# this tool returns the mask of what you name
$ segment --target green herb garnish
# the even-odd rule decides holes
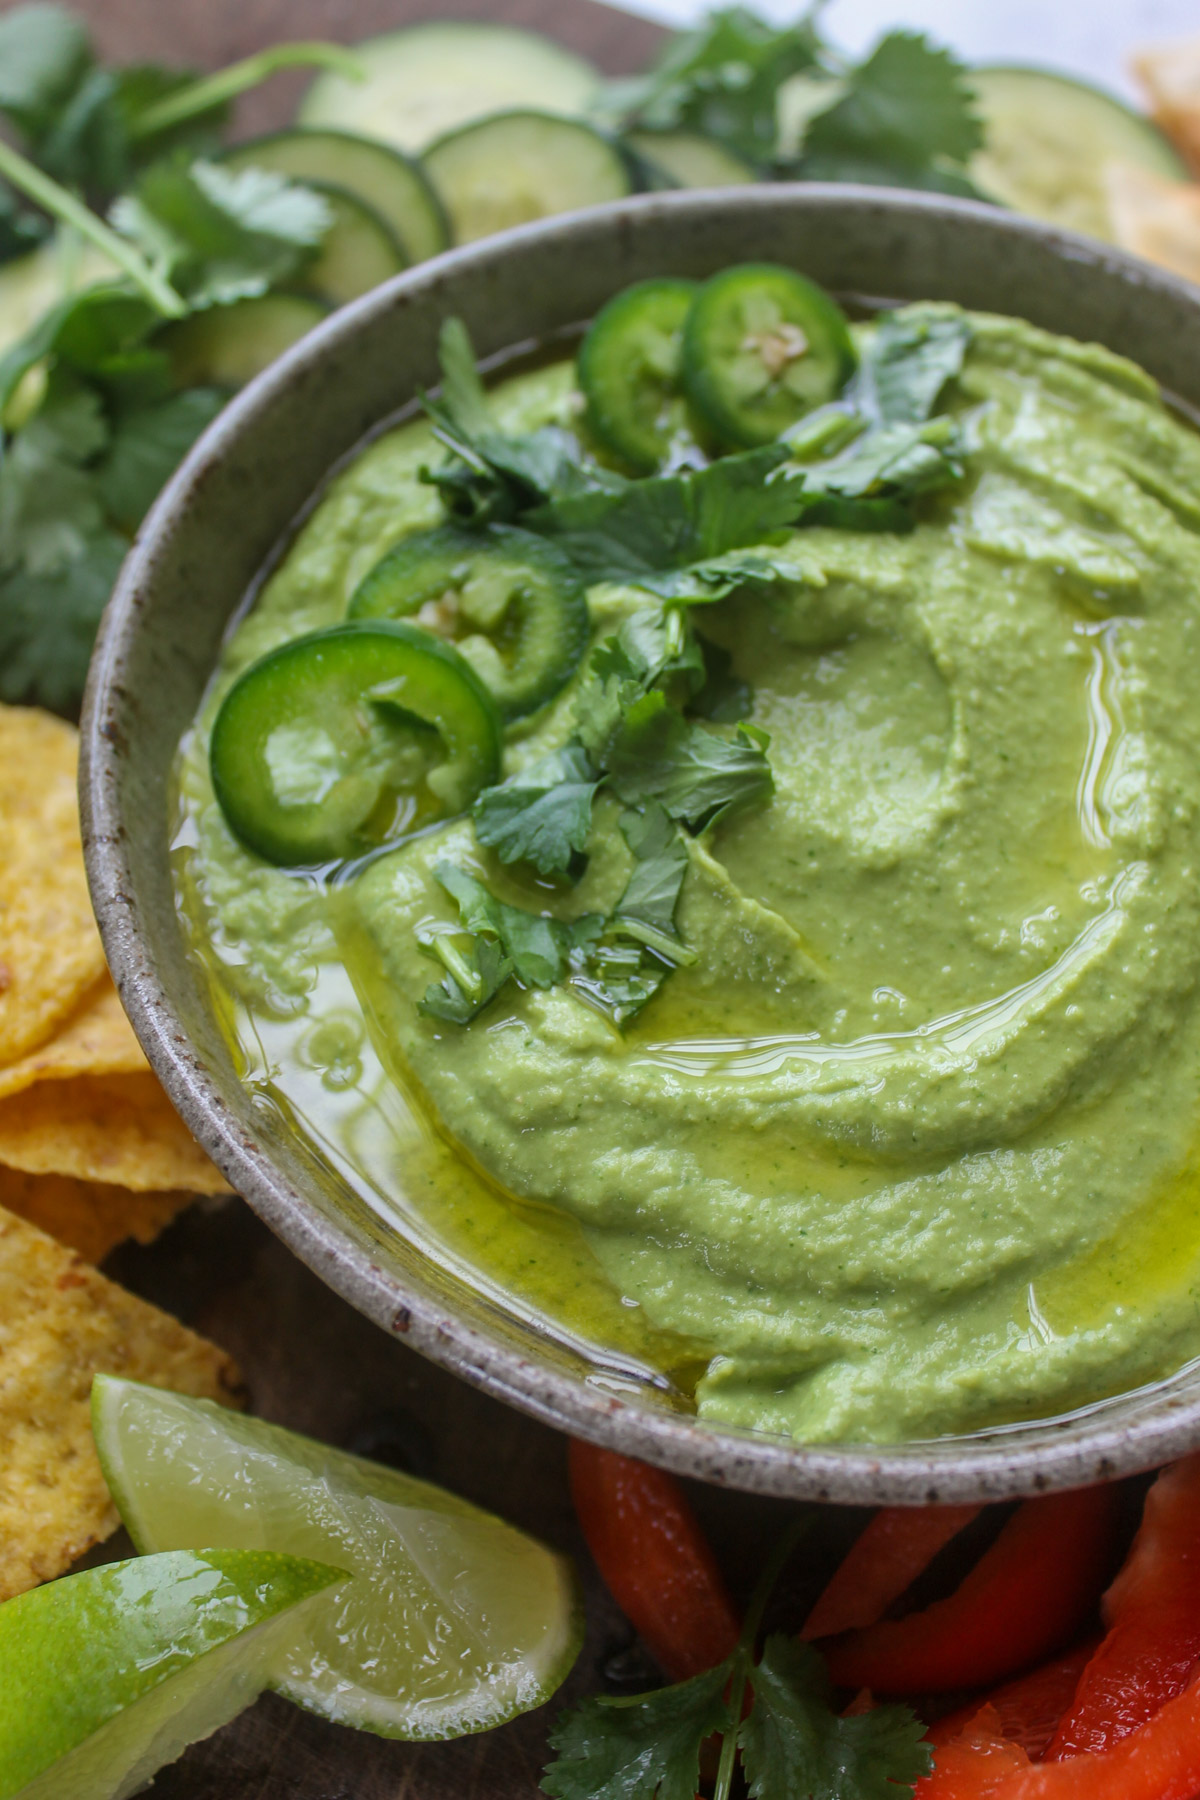
[[[980,197],[965,168],[983,141],[983,129],[975,112],[968,72],[957,58],[916,32],[896,31],[884,36],[865,60],[843,77],[842,91],[832,105],[809,120],[796,171],[808,179],[867,182]]]
[[[712,1800],[729,1800],[739,1753],[751,1800],[911,1800],[916,1781],[932,1769],[933,1757],[922,1722],[906,1707],[890,1704],[847,1718],[834,1712],[828,1675],[819,1652],[781,1633],[768,1637],[757,1663],[754,1653],[766,1601],[808,1521],[803,1519],[783,1538],[755,1590],[739,1644],[729,1658],[701,1676],[631,1699],[600,1696],[561,1715],[549,1739],[558,1756],[542,1774],[542,1791],[558,1800],[693,1800],[698,1790],[701,1746],[719,1732],[723,1746]]]

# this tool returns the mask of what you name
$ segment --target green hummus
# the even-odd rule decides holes
[[[696,628],[729,650],[770,739],[775,798],[693,839],[677,922],[697,954],[621,1035],[570,984],[526,993],[511,984],[468,1029],[420,1016],[416,1004],[438,972],[413,928],[457,913],[430,868],[448,855],[513,903],[570,916],[612,908],[631,867],[613,803],[599,802],[583,882],[560,892],[495,863],[463,819],[405,844],[334,890],[266,866],[234,843],[211,794],[204,751],[214,708],[235,673],[280,641],[340,618],[354,585],[402,532],[438,522],[441,502],[416,474],[437,453],[424,423],[395,429],[338,476],[228,645],[216,684],[180,765],[179,886],[197,941],[225,995],[249,1078],[284,1100],[348,1181],[461,1268],[591,1345],[615,1382],[667,1369],[707,1419],[820,1441],[897,1441],[1053,1414],[1168,1373],[1200,1351],[1200,1180],[1196,1158],[1200,1019],[1200,438],[1165,409],[1150,378],[1108,352],[979,315],[952,405],[969,432],[968,477],[950,496],[927,500],[912,535],[811,528],[795,533],[795,583],[702,609]],[[512,379],[494,397],[502,421],[527,425],[570,416],[570,366]],[[574,702],[569,688],[508,753],[510,771],[569,737]],[[607,632],[646,595],[610,587],[591,594],[597,633]]]

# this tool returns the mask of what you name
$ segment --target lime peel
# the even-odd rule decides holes
[[[106,1481],[137,1548],[150,1552],[216,1541],[248,1549],[272,1547],[349,1569],[352,1579],[307,1611],[277,1655],[269,1684],[288,1699],[331,1720],[399,1739],[441,1739],[489,1729],[548,1700],[573,1666],[582,1640],[582,1606],[570,1563],[514,1528],[440,1488],[217,1405],[117,1378],[97,1376],[93,1389],[93,1429]]]
[[[264,1551],[183,1550],[90,1569],[18,1596],[0,1607],[0,1800],[125,1800],[191,1743],[208,1736],[253,1701],[261,1690],[288,1615],[344,1576],[340,1569]]]

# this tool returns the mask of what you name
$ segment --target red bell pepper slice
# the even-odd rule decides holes
[[[867,1687],[880,1696],[945,1692],[993,1685],[1051,1654],[1085,1627],[1111,1563],[1117,1515],[1116,1490],[1100,1487],[1025,1501],[1008,1521],[996,1541],[950,1597],[897,1621],[883,1621],[823,1643],[833,1682],[852,1689]]]
[[[1200,1682],[1195,1682],[1157,1711],[1156,1715],[1107,1752],[1016,1769],[996,1780],[1003,1739],[975,1735],[937,1752],[934,1773],[918,1782],[914,1800],[1193,1800],[1200,1791]],[[1022,1755],[1016,1746],[1008,1745],[1010,1754]]]
[[[874,1624],[932,1562],[938,1553],[982,1511],[979,1505],[882,1508],[876,1512],[848,1552],[817,1601],[800,1635],[811,1640]]]
[[[990,1800],[1011,1777],[1020,1775],[1032,1765],[1024,1748],[1003,1735],[1000,1718],[992,1708],[985,1706],[975,1710],[966,1727],[953,1741],[936,1745],[934,1771],[917,1782],[913,1800]]]
[[[597,1446],[572,1439],[568,1456],[572,1497],[588,1547],[610,1592],[671,1680],[683,1680],[715,1666],[733,1652],[740,1634],[740,1621],[708,1543],[678,1482],[665,1471]]]
[[[1095,1651],[1098,1641],[1094,1636],[1028,1674],[992,1691],[984,1701],[977,1700],[936,1721],[926,1734],[931,1742],[940,1747],[951,1743],[973,1728],[982,1729],[981,1714],[987,1712],[986,1725],[994,1734],[1020,1746],[1033,1762],[1042,1758],[1076,1692],[1081,1674]]]
[[[1072,1705],[1066,1712],[1046,1754],[1049,1761],[1108,1750],[1153,1717],[1162,1706],[1186,1689],[1200,1654],[1200,1454],[1164,1470],[1147,1494],[1141,1525],[1126,1562],[1101,1603],[1108,1632],[1082,1676]]]

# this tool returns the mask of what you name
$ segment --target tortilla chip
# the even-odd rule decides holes
[[[1170,181],[1133,165],[1111,163],[1103,170],[1115,240],[1122,247],[1194,282],[1200,282],[1200,184]]]
[[[56,1174],[128,1188],[139,1193],[173,1191],[214,1194],[230,1191],[222,1176],[191,1137],[154,1076],[149,1072],[128,1075],[86,1076],[44,1081],[0,1101],[0,1164],[31,1174]]]
[[[120,1522],[102,1477],[90,1430],[89,1397],[93,1374],[105,1371],[215,1400],[233,1401],[239,1381],[236,1367],[222,1351],[147,1303],[125,1292],[36,1228],[0,1210],[0,1601],[61,1573],[86,1549],[110,1535]]]
[[[1148,47],[1133,53],[1130,66],[1145,91],[1150,109],[1157,123],[1192,167],[1200,173],[1200,36]]]
[[[77,734],[69,725],[39,710],[0,707],[0,1064],[11,1063],[45,1040],[104,974],[104,957],[92,913],[84,872],[76,796]]]
[[[0,1206],[33,1224],[92,1263],[99,1263],[119,1244],[131,1239],[143,1244],[151,1243],[180,1211],[192,1203],[196,1196],[185,1193],[136,1193],[124,1188],[57,1175],[33,1175],[0,1166]]]
[[[65,1079],[84,1074],[100,1075],[145,1072],[149,1067],[122,1007],[112,980],[107,973],[51,1038],[19,1060],[0,1067],[0,1098],[19,1092],[41,1080]]]

